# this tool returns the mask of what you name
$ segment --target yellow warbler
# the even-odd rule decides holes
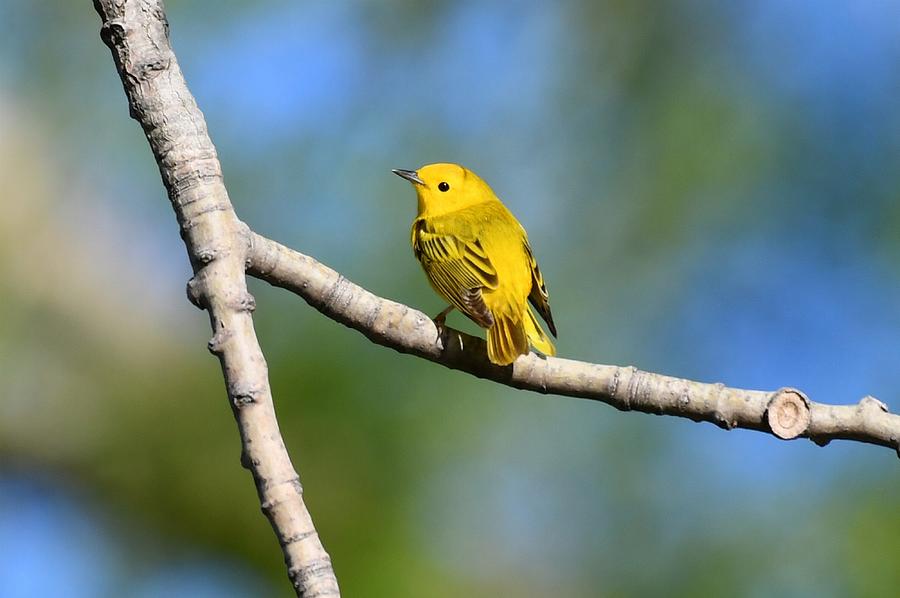
[[[529,344],[545,355],[555,355],[555,349],[526,302],[530,300],[546,322],[552,334],[556,336],[546,288],[523,227],[497,197],[488,185],[472,171],[455,164],[429,164],[416,171],[396,169],[392,172],[412,182],[418,196],[418,215],[412,224],[411,241],[414,252],[435,291],[452,305],[434,319],[441,327],[447,314],[455,307],[487,331],[488,357],[493,364],[507,365],[529,351]]]

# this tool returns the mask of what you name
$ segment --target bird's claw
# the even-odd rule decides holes
[[[446,316],[440,315],[433,319],[436,329],[437,333],[436,337],[436,341],[441,339],[443,335],[445,328],[445,324]]]
[[[437,332],[436,341],[440,340],[443,336],[444,332],[446,328],[445,323],[446,318],[449,312],[454,308],[451,306],[441,312],[436,316],[433,319]]]

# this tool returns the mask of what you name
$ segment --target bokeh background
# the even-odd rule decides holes
[[[388,169],[441,161],[463,162],[488,180],[528,229],[551,291],[561,355],[750,388],[800,387],[819,402],[848,403],[872,393],[900,412],[900,4],[894,2],[742,0],[728,3],[691,1],[353,2],[319,3],[168,0],[174,47],[217,145],[237,213],[258,231],[312,255],[378,294],[436,313],[443,306],[427,285],[407,245],[414,193]],[[292,296],[254,281],[257,328],[267,357],[283,432],[305,485],[307,500],[347,596],[889,596],[900,587],[900,484],[896,453],[842,441],[825,448],[675,419],[617,412],[604,405],[514,391],[387,350],[326,319]],[[189,267],[157,170],[138,125],[128,118],[124,95],[90,3],[5,0],[0,12],[0,596],[291,596],[277,544],[258,506],[250,476],[239,464],[239,443],[216,360],[206,353],[207,319],[184,299]],[[450,323],[474,332],[457,314]]]

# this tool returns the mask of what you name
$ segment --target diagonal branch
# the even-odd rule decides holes
[[[196,305],[208,311],[214,334],[208,348],[219,358],[242,443],[242,462],[253,474],[263,510],[277,534],[297,596],[336,597],[340,595],[329,557],[325,552],[303,500],[301,484],[283,442],[276,419],[266,363],[255,334],[252,317],[254,300],[247,290],[244,269],[249,247],[249,230],[235,215],[223,183],[221,168],[204,119],[185,82],[169,42],[168,25],[161,0],[94,0],[94,5],[102,20],[101,37],[111,50],[128,99],[131,116],[141,124],[149,142],[178,222],[195,275],[188,285],[188,295]]]
[[[900,454],[900,416],[888,413],[886,405],[871,397],[865,397],[855,405],[829,405],[810,401],[801,391],[783,388],[775,392],[729,388],[721,384],[708,384],[642,371],[635,368],[595,364],[565,359],[540,357],[534,354],[521,357],[510,367],[495,366],[488,361],[484,341],[445,326],[439,339],[437,328],[428,316],[407,306],[377,296],[311,258],[252,232],[248,274],[297,294],[326,316],[360,332],[375,343],[509,386],[537,392],[598,400],[622,410],[674,416],[713,423],[724,429],[742,428],[770,433],[782,439],[805,437],[822,446],[834,439],[847,439],[893,448]]]

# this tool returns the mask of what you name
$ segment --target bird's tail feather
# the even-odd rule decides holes
[[[532,346],[543,354],[553,357],[556,353],[555,347],[552,342],[536,319],[530,307],[525,306],[524,326],[526,335]]]
[[[511,315],[494,315],[494,323],[488,330],[487,334],[488,356],[491,362],[498,365],[509,365],[520,355],[528,353],[529,347],[526,331],[519,320],[514,319]]]
[[[526,306],[519,320],[510,315],[494,316],[494,325],[489,328],[487,333],[488,355],[491,362],[498,365],[509,365],[520,355],[528,354],[529,344],[545,355],[555,355],[555,347],[538,322],[530,308]]]

